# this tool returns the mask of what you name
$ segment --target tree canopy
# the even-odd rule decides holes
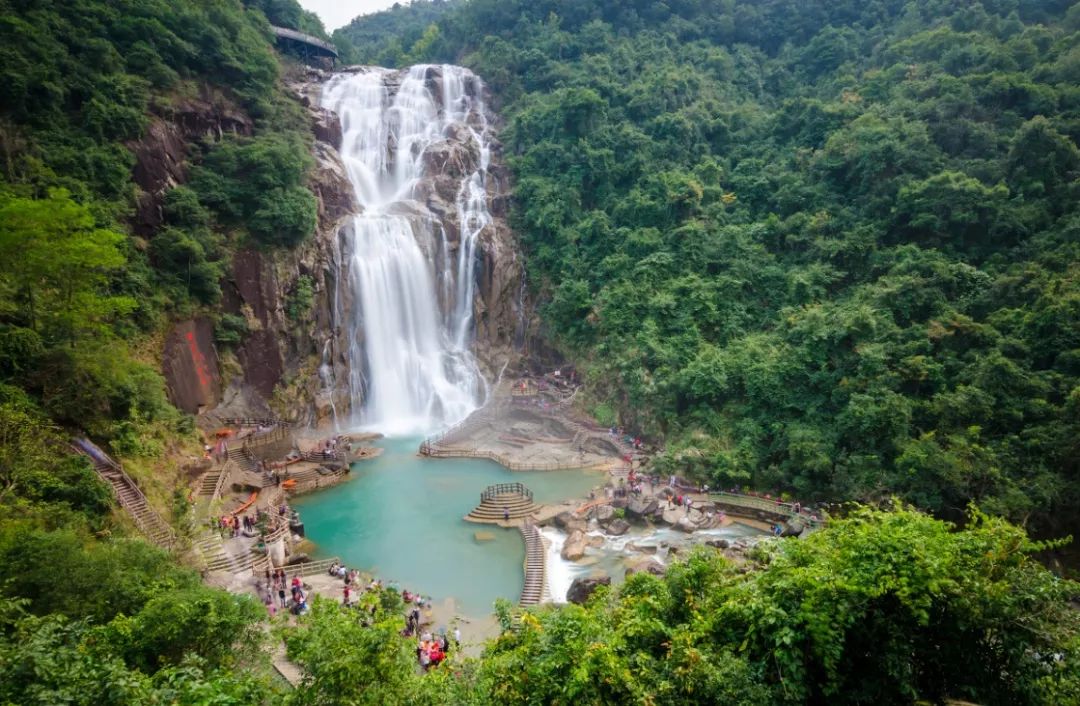
[[[873,500],[897,493],[927,509],[959,517],[970,499],[991,511],[1048,525],[1080,499],[1075,394],[1080,384],[1077,293],[1080,105],[1073,74],[1080,15],[1068,2],[702,0],[651,2],[473,0],[459,3],[417,3],[343,27],[360,60],[462,61],[486,80],[506,124],[502,139],[514,177],[513,215],[548,338],[585,373],[595,409],[616,411],[619,423],[666,445],[662,470],[687,473],[720,485],[781,489],[808,498]],[[402,23],[410,12],[413,33],[430,24],[437,30],[421,52],[393,50],[400,34],[375,36],[374,29]]]

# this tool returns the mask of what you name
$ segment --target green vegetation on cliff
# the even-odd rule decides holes
[[[133,360],[124,342],[157,332],[169,315],[216,303],[231,250],[250,239],[262,246],[294,246],[314,230],[316,203],[304,184],[310,165],[311,132],[297,103],[285,95],[266,17],[294,26],[306,16],[294,1],[253,3],[249,9],[232,0],[205,2],[5,2],[0,3],[0,139],[4,160],[0,183],[0,379],[30,391],[56,421],[84,428],[103,440],[115,440],[129,423],[176,425],[178,417],[165,401],[158,372]],[[161,196],[141,193],[133,180],[134,150],[150,125],[203,101],[252,134],[229,135],[211,123],[193,132],[188,150],[190,183]],[[147,205],[164,221],[132,239],[125,234],[137,226],[136,209]],[[176,155],[151,154],[167,171]]]
[[[325,36],[319,21],[291,0],[0,0],[0,566],[0,704],[709,704],[896,703],[964,697],[985,704],[1080,704],[1080,637],[1075,584],[1054,576],[1031,557],[1046,548],[1003,519],[962,512],[972,498],[995,515],[1049,517],[1077,503],[1080,424],[1080,293],[1077,286],[1080,13],[1063,2],[704,0],[485,0],[415,4],[358,21],[335,34],[348,57],[385,63],[462,59],[487,79],[506,119],[505,144],[518,188],[514,213],[552,337],[588,373],[596,403],[616,409],[623,422],[669,442],[663,465],[721,482],[782,485],[805,496],[879,498],[895,491],[924,508],[965,519],[960,529],[909,509],[860,510],[803,540],[760,546],[743,568],[704,548],[660,577],[636,575],[617,591],[600,590],[588,605],[541,609],[513,623],[508,606],[498,607],[505,631],[477,660],[457,656],[427,675],[418,674],[394,592],[364,596],[364,611],[317,601],[310,616],[276,632],[308,678],[289,693],[267,679],[263,608],[251,599],[208,588],[169,554],[126,536],[106,484],[65,446],[72,429],[83,429],[121,453],[150,456],[191,425],[168,404],[157,369],[136,355],[170,315],[213,310],[234,247],[291,247],[311,231],[315,202],[305,187],[310,137],[296,103],[284,95],[267,21]],[[208,130],[190,146],[187,181],[160,198],[161,223],[136,237],[135,148],[150,126],[191,100],[240,116],[237,134]],[[290,317],[301,320],[311,305],[311,281],[299,280],[285,302]],[[215,335],[234,343],[248,325],[242,317],[220,316]]]
[[[896,493],[924,508],[958,517],[970,499],[992,512],[1045,523],[1080,503],[1080,279],[1080,150],[1080,6],[1054,0],[948,1],[697,0],[622,2],[587,0],[472,0],[435,9],[422,2],[344,28],[361,60],[392,58],[395,39],[363,32],[412,12],[432,40],[404,54],[408,61],[463,61],[487,81],[506,123],[502,141],[516,180],[513,212],[550,337],[585,371],[598,403],[613,404],[626,427],[665,440],[664,471],[688,473],[717,485],[787,489],[805,498],[874,500]]]
[[[266,16],[324,34],[320,26],[292,0],[243,4],[236,0],[176,1],[166,0],[0,0],[0,559],[5,600],[0,607],[0,704],[258,704],[272,691],[260,668],[264,608],[255,601],[203,586],[199,576],[166,552],[125,536],[129,527],[113,510],[112,493],[84,459],[69,453],[70,434],[87,432],[117,453],[160,462],[164,446],[191,434],[193,424],[168,403],[153,341],[172,317],[206,310],[221,298],[220,284],[232,250],[251,242],[260,247],[293,246],[314,230],[315,198],[303,185],[310,165],[311,130],[297,102],[285,94]],[[167,155],[169,145],[152,145],[140,155],[160,164],[162,193],[141,193],[137,154],[155,125],[185,144]],[[204,125],[168,122],[206,107]],[[234,136],[212,122],[222,114],[244,129]],[[141,210],[160,211],[160,224],[144,224]],[[149,485],[168,487],[173,478],[162,478]],[[190,186],[174,186],[190,175]]]

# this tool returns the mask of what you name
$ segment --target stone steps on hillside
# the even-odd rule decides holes
[[[259,465],[253,457],[242,447],[235,447],[228,450],[228,458],[234,461],[241,470],[258,474],[261,473]]]
[[[239,554],[233,554],[227,551],[220,535],[213,531],[206,531],[195,539],[194,546],[202,557],[208,570],[235,573],[250,571],[253,564],[260,558],[250,551]]]
[[[175,533],[171,527],[150,505],[141,491],[134,482],[123,470],[119,464],[105,456],[101,450],[93,447],[95,452],[99,457],[89,454],[80,444],[90,444],[86,439],[73,445],[74,450],[88,457],[99,476],[109,484],[120,505],[132,518],[138,529],[152,542],[166,548],[171,547],[175,541]]]
[[[199,486],[198,495],[202,497],[211,497],[217,488],[217,484],[220,479],[223,469],[215,469],[207,472],[202,478]]]

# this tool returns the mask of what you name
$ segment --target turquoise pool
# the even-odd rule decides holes
[[[372,572],[384,580],[441,600],[453,596],[463,614],[474,616],[488,615],[496,598],[518,599],[523,583],[523,543],[517,531],[466,522],[462,519],[479,501],[480,492],[488,485],[519,480],[531,489],[538,504],[585,496],[589,489],[604,482],[603,472],[575,470],[550,472],[510,472],[491,461],[480,459],[430,459],[415,454],[421,439],[403,438],[377,441],[384,449],[382,456],[353,465],[353,477],[342,485],[294,499],[293,506],[300,511],[307,535],[318,547],[317,557],[339,556],[349,566]],[[477,542],[473,537],[478,530],[494,533],[495,541]]]

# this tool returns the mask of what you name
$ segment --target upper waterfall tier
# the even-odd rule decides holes
[[[363,212],[342,230],[338,301],[354,302],[338,319],[346,327],[351,393],[361,424],[389,434],[424,433],[463,419],[482,402],[487,387],[471,352],[478,238],[493,221],[488,206],[487,180],[491,149],[481,81],[462,67],[422,65],[403,71],[373,68],[334,75],[323,88],[322,105],[340,115],[342,126],[341,156]],[[441,207],[452,198],[453,208]]]

